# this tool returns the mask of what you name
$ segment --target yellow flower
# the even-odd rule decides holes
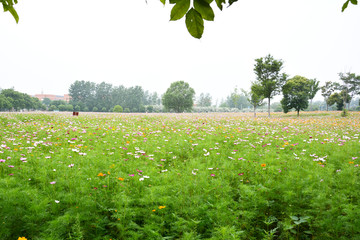
[[[157,210],[153,209],[152,211],[155,212]]]
[[[167,206],[159,206],[159,209],[162,209],[166,207]]]
[[[261,167],[266,167],[266,164],[261,164]]]
[[[18,240],[28,240],[24,237],[19,237]]]
[[[104,174],[102,173],[100,173],[96,176],[104,176]]]

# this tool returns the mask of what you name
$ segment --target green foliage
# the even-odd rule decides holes
[[[342,9],[342,13],[348,6],[348,5],[350,1],[353,5],[357,5],[358,3],[358,1],[356,0],[348,0],[343,4]]]
[[[204,107],[210,107],[212,103],[212,98],[210,94],[209,93],[203,94],[205,93],[201,93],[197,101],[197,106]]]
[[[345,103],[349,103],[351,99],[350,95],[344,90],[343,89],[340,93],[338,92],[333,93],[329,98],[327,102],[330,107],[336,103],[336,106],[337,110],[341,111],[345,107]]]
[[[283,65],[283,61],[274,59],[270,54],[263,58],[255,59],[254,71],[256,75],[256,80],[255,84],[261,86],[261,94],[263,97],[268,99],[268,115],[270,118],[270,99],[279,94],[283,85],[284,85],[287,79],[287,75],[281,72]]]
[[[290,112],[288,111],[293,108],[297,111],[298,117],[299,115],[300,110],[305,110],[308,106],[309,102],[309,97],[311,90],[311,85],[312,83],[307,78],[300,76],[296,76],[291,79],[287,81],[285,85],[282,88],[283,96],[284,96],[281,102],[284,113]]]
[[[163,96],[162,102],[166,109],[173,110],[178,113],[186,111],[191,111],[192,108],[194,104],[193,100],[195,93],[195,92],[189,85],[189,84],[183,81],[178,81],[172,83]]]
[[[116,105],[115,107],[114,105],[113,112],[115,112],[119,113],[123,112],[123,110],[122,106],[118,105]]]
[[[178,20],[182,18],[186,15],[185,23],[189,33],[195,38],[201,38],[204,30],[204,20],[213,21],[215,16],[214,12],[211,6],[212,0],[193,0],[193,6],[194,7],[190,8],[190,0],[169,0],[170,4],[175,4],[172,9],[170,15],[170,20],[173,21]],[[17,24],[19,20],[19,17],[14,7],[13,6],[19,2],[16,0],[0,0],[0,3],[2,3],[4,11],[7,11],[11,13]],[[239,0],[215,0],[216,6],[222,11],[224,4],[230,6]],[[347,0],[342,7],[342,13],[348,6],[350,1],[353,5],[357,5],[358,1],[356,0]],[[160,0],[161,3],[166,4],[166,0]]]
[[[130,109],[129,108],[125,108],[124,111],[125,113],[129,113],[130,111]]]
[[[19,20],[19,17],[14,7],[13,6],[19,2],[16,0],[0,0],[1,4],[2,3],[4,11],[5,12],[9,11],[12,15],[14,18],[16,22],[17,24]]]
[[[93,107],[92,112],[98,112],[98,108],[97,107]]]
[[[328,106],[334,105],[332,104],[328,104],[330,103],[329,100],[330,97],[335,90],[336,88],[336,84],[334,82],[328,81],[324,83],[326,84],[320,88],[322,93],[321,93],[325,100],[327,107],[327,112],[328,110]]]
[[[256,109],[264,104],[263,101],[264,100],[263,93],[263,88],[261,85],[254,83],[253,83],[251,87],[251,91],[249,92],[242,90],[245,95],[246,96],[249,103],[253,106],[254,116],[255,118],[256,116]]]

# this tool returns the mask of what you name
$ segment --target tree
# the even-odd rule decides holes
[[[197,38],[201,38],[204,30],[204,20],[210,21],[214,21],[215,14],[212,8],[211,3],[215,2],[218,8],[222,10],[224,5],[230,6],[239,0],[192,0],[194,1],[186,0],[169,0],[169,4],[175,4],[172,9],[170,15],[170,20],[173,21],[179,20],[185,16],[185,23],[188,31],[193,37]],[[18,0],[0,0],[3,6],[5,12],[8,11],[11,13],[17,24],[19,20],[19,17],[14,7],[13,6],[18,3]],[[348,6],[349,2],[357,6],[357,0],[346,0],[342,7],[342,13]],[[166,4],[166,0],[160,0],[161,3]],[[193,3],[190,9],[191,3]],[[147,2],[147,0],[144,1]]]
[[[329,98],[335,90],[336,88],[336,84],[334,82],[328,81],[324,83],[326,84],[320,88],[322,93],[321,94],[324,98],[326,105],[326,111],[328,111],[328,106],[332,106],[329,103]]]
[[[195,93],[194,89],[189,86],[189,84],[183,81],[178,81],[172,83],[163,96],[162,101],[166,109],[173,110],[178,113],[186,111],[191,111],[192,108],[194,103],[194,97]]]
[[[209,93],[203,94],[205,93],[201,93],[197,102],[197,105],[201,107],[210,107],[212,103],[212,98],[210,94]]]
[[[70,85],[69,90],[69,94],[71,97],[71,103],[73,106],[77,106],[77,105],[81,108],[79,109],[83,109],[87,106],[90,110],[91,109],[95,106],[96,100],[95,102],[96,85],[95,83],[88,81],[81,80],[83,81],[76,80],[73,84]]]
[[[336,109],[340,111],[343,110],[345,104],[350,102],[350,98],[351,98],[349,94],[344,90],[340,91],[342,92],[338,92],[334,93],[329,97],[328,102],[329,106],[331,106],[335,104],[336,102]]]
[[[283,61],[274,59],[270,54],[263,58],[255,59],[256,63],[254,69],[256,76],[256,80],[255,84],[260,85],[262,90],[261,94],[263,97],[268,99],[268,115],[270,118],[270,99],[279,94],[284,83],[286,82],[287,76],[285,73],[279,73],[282,69],[283,65]]]
[[[291,79],[287,81],[285,85],[282,87],[282,91],[284,96],[281,102],[284,113],[287,113],[290,109],[294,108],[297,112],[297,116],[299,116],[300,109],[301,110],[303,110],[307,108],[309,103],[310,87],[310,82],[307,78],[300,76],[296,76]]]
[[[261,85],[254,83],[253,83],[251,87],[251,91],[249,92],[244,91],[246,90],[242,90],[245,95],[246,96],[249,103],[253,106],[254,116],[255,118],[256,116],[256,111],[257,107],[261,106],[265,103],[263,103],[264,98],[262,94],[263,90]]]
[[[339,89],[349,94],[351,99],[352,99],[354,95],[360,94],[360,76],[358,76],[354,73],[346,72],[348,73],[339,73],[340,80],[344,81],[343,82],[343,85],[340,85]],[[344,93],[343,97],[344,103],[347,97],[345,93]],[[350,108],[350,104],[351,100],[348,103],[348,109]]]
[[[316,94],[319,90],[320,89],[319,84],[320,82],[315,79],[310,79],[309,82],[310,83],[309,86],[310,91],[309,94],[310,105],[312,109],[312,102],[313,98],[317,95]]]
[[[43,104],[47,106],[51,105],[51,100],[48,98],[44,98],[42,101]]]

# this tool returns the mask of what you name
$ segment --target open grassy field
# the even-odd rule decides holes
[[[262,114],[255,119],[249,114],[232,113],[200,114],[90,114],[80,113],[80,117],[73,117],[68,113],[34,114],[0,114],[0,240],[8,240],[23,237],[29,240],[100,239],[220,239],[360,239],[360,168],[360,113],[352,113],[346,118],[341,118],[339,112],[313,112],[301,114],[299,119],[293,114],[273,114],[271,120]]]

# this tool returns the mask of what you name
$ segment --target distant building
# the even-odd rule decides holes
[[[44,94],[36,94],[33,96],[37,98],[41,101],[43,101],[43,99],[48,98],[52,101],[57,100],[62,100],[68,103],[70,101],[71,97],[70,98],[69,94],[60,95]]]

